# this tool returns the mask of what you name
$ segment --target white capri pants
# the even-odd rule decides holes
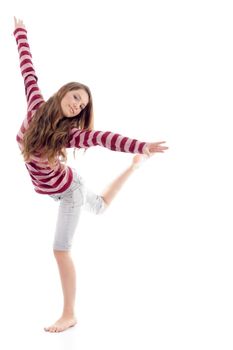
[[[51,197],[56,201],[60,201],[57,220],[54,240],[53,247],[54,250],[64,251],[68,251],[71,249],[73,238],[79,219],[81,213],[82,207],[87,210],[95,214],[100,214],[104,212],[107,207],[102,197],[94,193],[86,187],[83,178],[79,175],[73,170],[73,180],[70,187],[65,191],[61,193],[49,195]]]

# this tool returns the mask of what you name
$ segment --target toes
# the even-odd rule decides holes
[[[55,333],[61,332],[69,328],[69,327],[73,327],[77,322],[68,322],[64,323],[64,322],[61,324],[55,324],[51,326],[47,327],[44,327],[44,330],[48,332],[54,333],[57,332]]]
[[[64,329],[61,327],[57,327],[56,330],[56,332],[62,332]]]
[[[44,330],[48,332],[56,332],[56,327],[55,326],[51,326],[49,327],[45,327]]]

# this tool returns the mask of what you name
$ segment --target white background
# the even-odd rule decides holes
[[[232,349],[233,306],[232,259],[232,129],[230,125],[232,117],[233,69],[233,14],[231,1],[180,1],[95,0],[54,2],[36,2],[27,0],[1,3],[0,29],[1,163],[1,243],[0,266],[1,283],[0,296],[0,347],[5,350],[17,348],[32,349],[126,350],[130,349],[151,350]],[[107,212],[102,217],[83,212],[75,237],[72,253],[77,268],[77,326],[60,334],[44,333],[43,328],[58,319],[62,310],[62,295],[57,267],[52,251],[52,246],[58,203],[35,192],[21,157],[15,138],[26,111],[23,81],[20,74],[17,47],[12,33],[14,15],[24,20],[41,90],[46,99],[68,81],[79,81],[89,85],[93,94],[96,130],[110,130],[141,141],[167,141],[169,151],[154,156],[132,175]],[[79,151],[75,161],[69,152],[69,164],[75,167],[94,191],[99,192],[128,166],[133,158],[132,154],[113,152],[100,147],[92,147],[85,154]]]

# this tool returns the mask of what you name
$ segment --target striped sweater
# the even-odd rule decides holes
[[[45,101],[41,93],[37,83],[38,78],[37,78],[33,64],[30,49],[27,38],[27,30],[21,27],[14,30],[14,34],[18,49],[21,72],[24,81],[27,104],[27,113],[25,118],[16,137],[21,152],[23,148],[22,142],[24,134],[28,127],[36,111]],[[43,158],[43,160],[36,156],[31,156],[29,161],[25,162],[25,164],[36,192],[42,194],[51,194],[60,193],[66,190],[71,184],[73,177],[72,169],[68,166],[61,163],[58,157],[56,160],[55,167],[51,168],[47,160]],[[115,151],[133,153],[144,153],[146,142],[142,142],[108,131],[103,132],[94,130],[90,131],[85,131],[77,128],[73,128],[70,133],[66,148],[76,147],[79,148],[86,148],[98,145],[109,149]]]

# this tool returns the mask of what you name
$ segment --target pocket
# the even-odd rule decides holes
[[[66,206],[68,205],[72,207],[82,206],[84,203],[84,198],[83,191],[80,185],[75,189],[71,190],[65,194],[63,198],[61,200],[61,205]]]
[[[54,194],[48,195],[56,201],[58,201],[66,199],[65,201],[71,203],[72,203],[74,197],[73,192],[79,190],[80,194],[79,193],[79,198],[81,195],[82,201],[83,204],[84,200],[84,191],[85,187],[84,183],[84,179],[79,175],[75,172],[73,172],[73,179],[71,184],[69,188],[65,191],[61,193]],[[80,198],[76,201],[80,202]]]
[[[84,180],[81,176],[76,173],[75,173],[73,177],[73,183],[77,185],[84,185]]]
[[[78,188],[74,190],[73,194],[74,200],[74,204],[80,206],[82,206],[84,203],[84,195],[83,186],[81,185],[80,184]]]
[[[54,201],[58,201],[61,200],[61,195],[57,194],[52,194],[54,195],[49,195]]]

